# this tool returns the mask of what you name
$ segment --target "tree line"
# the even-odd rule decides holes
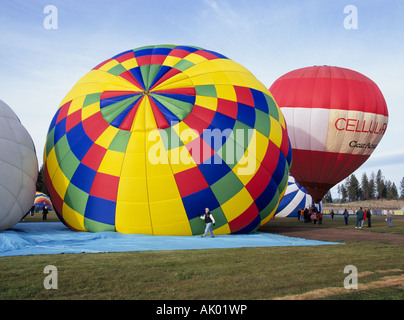
[[[342,202],[350,201],[383,199],[392,200],[404,199],[404,176],[400,183],[399,190],[393,181],[392,182],[384,177],[381,170],[379,169],[376,174],[372,172],[369,178],[365,171],[362,175],[360,182],[354,174],[352,174],[344,180],[344,183],[338,184],[337,191]],[[325,197],[326,202],[332,202],[331,193],[329,192]]]
[[[36,184],[36,191],[41,192],[47,195],[49,195],[45,184],[44,171],[43,165],[42,164],[38,173],[38,176]]]

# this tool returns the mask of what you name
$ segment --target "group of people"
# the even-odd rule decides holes
[[[298,210],[298,219],[300,222],[309,223],[313,222],[313,224],[319,223],[317,224],[322,225],[323,213],[315,207],[307,207]],[[361,206],[356,213],[357,220],[355,228],[362,228],[365,221],[367,220],[368,227],[371,227],[371,218],[372,214],[370,208],[365,208],[365,211]],[[205,214],[200,216],[201,219],[205,221],[206,226],[205,231],[202,237],[206,237],[209,232],[212,238],[214,237],[212,225],[215,225],[215,220],[213,216],[210,212],[209,208],[205,208]],[[387,219],[389,227],[392,227],[392,214],[391,210],[387,210]],[[348,221],[349,213],[345,207],[343,214],[345,225],[348,225]],[[330,214],[333,220],[334,214],[333,209]]]
[[[312,222],[316,224],[318,220],[318,224],[322,224],[323,213],[315,207],[309,207],[303,208],[298,210],[298,220],[301,222],[308,223]],[[370,229],[371,225],[371,220],[372,214],[370,209],[368,208],[363,209],[361,206],[360,209],[356,211],[356,219],[357,217],[355,228],[361,229],[363,226],[365,221],[367,220],[367,225]],[[387,216],[386,220],[388,223],[389,227],[392,227],[392,214],[391,210],[387,210]],[[349,213],[345,207],[343,214],[345,225],[348,225],[348,221]],[[333,220],[334,217],[334,212],[335,211],[331,210],[330,215]]]
[[[49,212],[49,209],[47,205],[45,203],[42,208],[42,212],[43,220],[47,220],[47,216]],[[35,206],[32,206],[29,212],[31,216],[34,216],[34,213],[38,213],[40,208],[39,207],[34,205]]]
[[[365,220],[367,219],[368,223],[368,227],[371,227],[371,216],[372,214],[369,208],[367,208],[363,211],[362,207],[360,207],[360,208],[356,213],[357,219],[355,228],[362,228]]]
[[[322,223],[323,215],[321,211],[320,211],[315,207],[307,207],[298,210],[298,219],[300,222],[309,223],[313,222],[313,224],[317,224],[317,220],[319,225],[323,224]]]

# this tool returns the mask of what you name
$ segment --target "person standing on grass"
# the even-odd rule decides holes
[[[320,210],[317,214],[318,222],[319,220],[319,225],[323,225],[322,224],[323,215],[321,211]]]
[[[313,224],[316,224],[317,220],[317,213],[315,209],[311,211],[314,213],[312,213],[311,218],[313,220]]]
[[[308,223],[308,216],[309,214],[307,206],[304,210],[304,223]]]
[[[345,225],[348,225],[348,220],[349,214],[346,208],[345,209],[343,213],[344,218],[345,222]]]
[[[299,217],[301,223],[302,222],[304,221],[304,209],[303,207],[300,211],[300,219]]]
[[[358,228],[359,225],[359,228],[363,228],[362,227],[361,225],[364,213],[362,210],[362,207],[360,207],[360,208],[356,213],[357,216],[356,227],[354,228]]]
[[[42,210],[43,216],[43,220],[46,220],[47,219],[48,209],[47,205],[44,205],[43,208],[43,212]]]
[[[386,219],[388,222],[388,227],[391,228],[392,226],[392,220],[393,212],[392,214],[391,210],[387,210],[387,219]]]
[[[367,208],[367,213],[366,215],[368,223],[368,227],[371,227],[371,212],[369,208]]]
[[[215,220],[212,214],[210,213],[209,208],[206,208],[205,210],[205,214],[199,217],[206,222],[206,226],[205,231],[202,237],[206,237],[207,233],[209,232],[212,238],[216,237],[213,235],[212,224],[215,225]]]
[[[363,212],[363,217],[361,223],[361,229],[363,226],[364,222],[366,219],[367,212],[365,208],[364,214]]]

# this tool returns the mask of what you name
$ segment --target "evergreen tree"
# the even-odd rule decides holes
[[[399,198],[398,191],[396,186],[394,182],[393,182],[391,191],[392,199],[396,199],[395,200]]]
[[[341,183],[341,189],[340,187],[341,193],[341,202],[344,203],[346,202],[346,198],[348,197],[348,193],[346,188],[343,183],[342,185]]]
[[[376,175],[376,180],[375,180],[377,195],[377,199],[381,199],[386,197],[387,190],[386,189],[384,181],[384,178],[380,169],[379,169]]]
[[[369,199],[373,200],[376,199],[375,192],[375,175],[373,171],[372,172],[370,176],[369,183]]]
[[[381,192],[380,199],[387,199],[387,193],[388,187],[386,185],[384,181],[383,182]]]
[[[404,177],[403,177],[400,184],[401,194],[401,198],[404,199]]]
[[[363,200],[367,200],[371,199],[370,194],[371,194],[370,185],[368,178],[366,173],[364,172],[362,176],[361,184],[362,194],[362,198]]]
[[[389,200],[391,200],[391,190],[392,186],[391,181],[385,181],[384,186],[385,186],[385,190],[382,191],[385,193],[385,198]]]
[[[359,182],[354,174],[353,174],[349,177],[348,182],[347,188],[348,196],[350,201],[355,201],[359,199],[360,198],[361,190],[360,192]]]
[[[44,174],[44,170],[43,165],[42,165],[38,173],[38,176],[36,184],[36,191],[41,192],[47,195],[48,195],[48,192],[45,183]]]
[[[398,192],[395,183],[393,183],[390,181],[386,181],[385,185],[386,193],[386,199],[391,200],[398,199]]]

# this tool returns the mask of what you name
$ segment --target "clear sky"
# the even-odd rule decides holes
[[[223,0],[102,0],[9,0],[0,2],[0,98],[14,110],[34,140],[40,166],[48,127],[62,99],[82,76],[99,63],[122,51],[152,44],[172,43],[197,46],[216,51],[245,66],[263,83],[268,87],[279,77],[285,73],[298,68],[315,65],[333,65],[352,69],[362,73],[376,82],[383,93],[389,109],[389,124],[386,134],[370,158],[355,174],[359,180],[365,170],[368,174],[381,168],[386,179],[390,180],[398,186],[404,174],[404,88],[404,0],[325,1],[321,0]],[[348,14],[343,11],[347,5],[354,5],[357,9],[358,29],[348,29],[343,26]],[[48,29],[49,23],[55,26],[55,20],[49,21],[49,11],[44,12],[46,5],[53,5],[57,10],[57,29]]]

